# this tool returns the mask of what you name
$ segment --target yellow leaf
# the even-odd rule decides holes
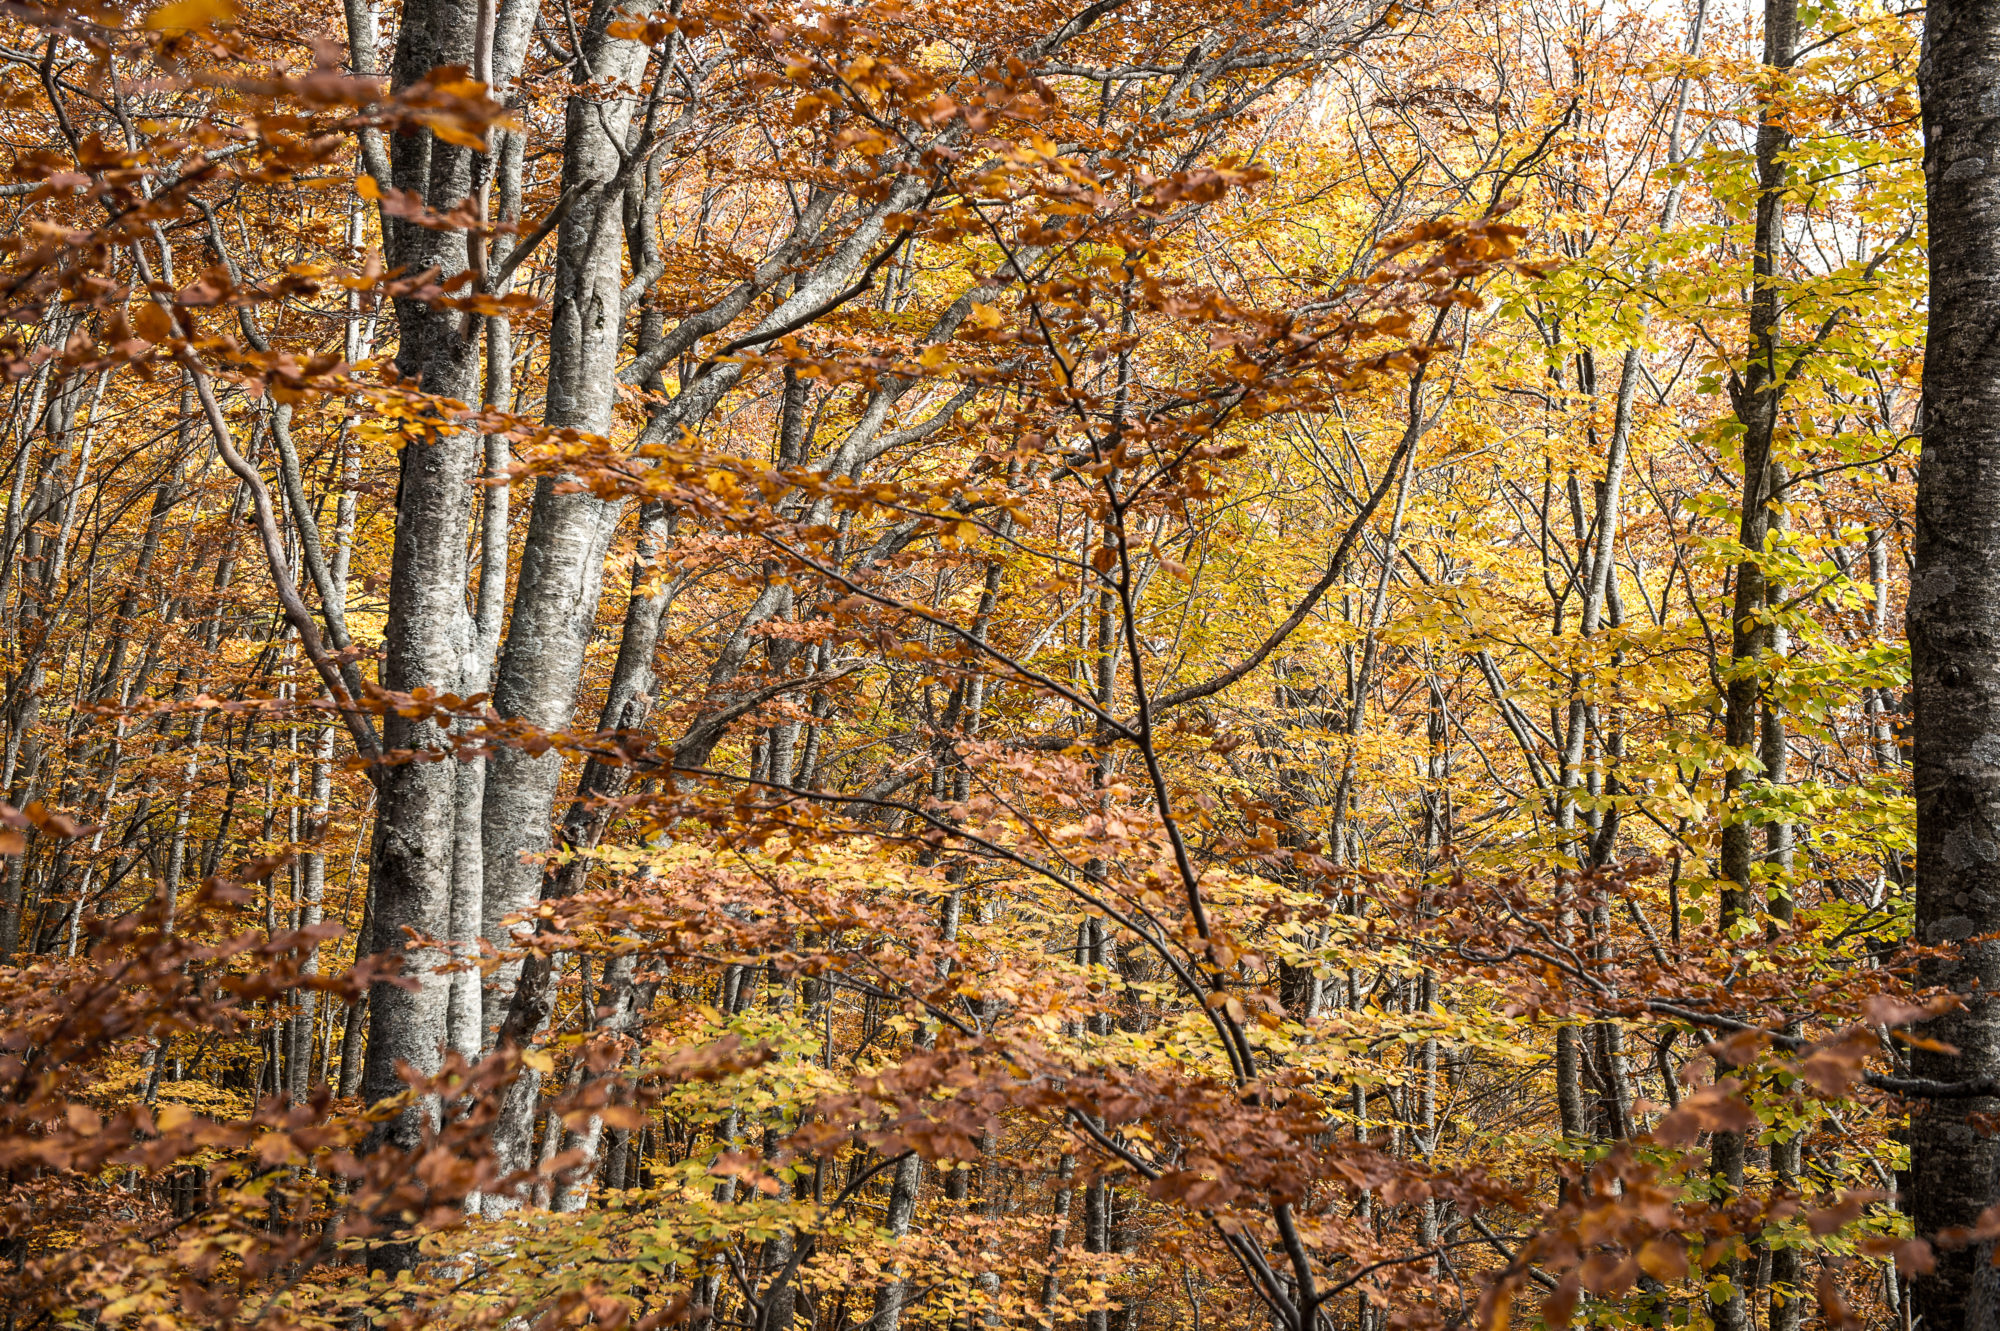
[[[383,197],[379,186],[372,176],[364,174],[356,178],[355,187],[357,194],[364,199],[371,201],[378,201]]]
[[[426,121],[435,136],[453,145],[476,151],[485,151],[487,146],[483,137],[449,119],[434,116]]]
[[[172,33],[183,33],[201,31],[221,23],[234,21],[236,14],[235,6],[228,0],[170,0],[147,16],[145,27],[149,30]]]
[[[554,1059],[547,1050],[530,1050],[522,1055],[522,1064],[545,1075],[554,1072]]]
[[[612,1104],[604,1107],[599,1116],[606,1126],[624,1129],[635,1129],[643,1127],[647,1121],[644,1112],[636,1106],[628,1104]]]

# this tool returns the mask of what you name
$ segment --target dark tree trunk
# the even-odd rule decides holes
[[[1781,360],[1781,299],[1779,255],[1784,242],[1783,217],[1788,136],[1782,107],[1767,100],[1761,111],[1755,148],[1758,189],[1755,214],[1747,363],[1731,387],[1734,409],[1743,431],[1739,540],[1747,553],[1736,569],[1730,638],[1731,671],[1726,691],[1725,739],[1733,750],[1768,757],[1775,745],[1765,734],[1761,659],[1777,645],[1767,614],[1771,593],[1760,562],[1772,530],[1771,504],[1782,469],[1774,465],[1773,450],[1787,382]],[[1734,764],[1725,773],[1726,808],[1720,848],[1722,925],[1729,929],[1755,910],[1753,827],[1743,809],[1752,773]],[[1795,0],[1765,0],[1765,64],[1776,72],[1794,65],[1798,26]],[[1709,1303],[1717,1331],[1750,1331],[1752,1321],[1744,1291],[1749,1275],[1740,1259],[1730,1258],[1714,1269],[1733,1283],[1729,1297]],[[1711,1177],[1724,1196],[1741,1191],[1744,1179],[1745,1144],[1741,1133],[1716,1133],[1711,1150]]]
[[[1930,321],[1922,397],[1923,437],[1908,615],[1914,686],[1917,831],[1916,929],[1919,943],[1948,949],[1945,957],[1926,966],[1923,981],[1963,992],[2000,990],[2000,945],[1966,941],[2000,928],[2000,340],[2000,13],[1986,0],[1936,0],[1929,8],[1921,76],[1929,214]],[[1972,1223],[1994,1195],[2000,1140],[1974,1129],[1971,1119],[2000,1109],[2000,1100],[1980,1097],[1939,1100],[1913,1114],[1911,1204],[1918,1235]],[[1986,1248],[1940,1252],[1935,1271],[1913,1282],[1914,1313],[1924,1326],[1946,1331],[1996,1326],[1995,1272]],[[2000,1003],[1972,998],[1963,1009],[1926,1023],[1925,1034],[1960,1050],[1957,1056],[1919,1049],[1913,1056],[1918,1075],[1955,1081],[2000,1072]]]

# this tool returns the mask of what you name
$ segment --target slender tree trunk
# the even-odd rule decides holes
[[[1735,411],[1743,427],[1742,488],[1739,540],[1747,554],[1736,567],[1730,641],[1731,671],[1725,689],[1725,740],[1739,754],[1764,753],[1759,660],[1774,644],[1766,618],[1768,590],[1760,561],[1770,533],[1774,470],[1772,457],[1785,381],[1779,359],[1781,300],[1777,258],[1783,243],[1784,154],[1789,144],[1782,108],[1767,100],[1761,111],[1756,146],[1758,188],[1753,243],[1749,358],[1740,382],[1732,387]],[[1753,909],[1753,826],[1742,814],[1750,773],[1741,765],[1731,765],[1725,775],[1725,821],[1721,831],[1721,922],[1727,930]],[[1797,38],[1796,0],[1765,0],[1765,64],[1773,70],[1790,70]],[[1732,1258],[1716,1266],[1715,1274],[1732,1282],[1730,1296],[1709,1303],[1717,1331],[1750,1331],[1742,1261]],[[1740,1133],[1719,1132],[1712,1138],[1711,1178],[1724,1199],[1742,1189],[1746,1146]]]
[[[1055,1189],[1052,1201],[1047,1257],[1048,1269],[1045,1276],[1040,1301],[1044,1311],[1046,1325],[1054,1327],[1053,1307],[1061,1288],[1060,1270],[1061,1256],[1067,1245],[1067,1231],[1073,1196],[1072,1182],[1075,1168],[1075,1156],[1066,1152],[1060,1156],[1055,1176]]]
[[[323,726],[318,731],[312,767],[310,821],[306,836],[314,848],[301,856],[301,905],[298,924],[302,929],[317,926],[323,917],[325,874],[324,846],[331,801],[331,770],[335,742],[333,726]],[[302,1103],[311,1092],[311,1052],[318,1009],[318,994],[308,987],[298,991],[292,1023],[293,1056],[289,1092],[294,1100]],[[319,968],[318,949],[314,945],[301,960],[301,974],[316,975]]]

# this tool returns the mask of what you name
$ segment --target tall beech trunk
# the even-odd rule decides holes
[[[458,829],[464,784],[455,762],[389,764],[379,771],[377,829],[372,852],[373,944],[384,952],[403,953],[403,971],[416,985],[376,984],[369,995],[367,1048],[361,1090],[370,1103],[400,1092],[403,1064],[420,1073],[434,1071],[450,1035],[450,976],[437,974],[441,956],[403,951],[409,930],[436,940],[453,937],[453,904],[468,890]],[[411,438],[401,450],[382,681],[391,690],[459,691],[476,648],[476,631],[467,600],[475,479],[485,463],[486,445],[481,432],[440,421],[429,438]],[[485,65],[501,83],[517,69],[529,29],[520,4],[505,5],[501,14],[465,0],[409,0],[403,11],[389,77],[394,88],[408,87],[439,67]],[[404,297],[396,301],[397,370],[429,392],[465,402],[477,400],[480,384],[479,328],[454,311]],[[423,131],[391,135],[386,156],[392,184],[443,210],[482,195],[488,157]],[[389,260],[415,273],[434,268],[446,280],[468,270],[473,257],[466,233],[422,228],[384,217]],[[431,718],[413,720],[390,713],[384,720],[387,749],[439,750],[449,745],[449,734]],[[412,1146],[437,1113],[436,1104],[420,1104],[377,1130],[397,1145]],[[370,7],[357,3],[348,7],[350,46],[359,67],[373,41]]]
[[[646,44],[609,35],[607,28],[644,10],[641,6],[599,2],[583,37],[578,86],[568,100],[562,183],[577,199],[557,230],[545,418],[547,425],[602,436],[610,432],[624,326],[622,186],[613,187],[634,146],[629,140],[649,52]],[[562,477],[542,477],[536,486],[507,635],[495,677],[494,706],[503,715],[549,729],[569,725],[588,644],[595,629],[607,549],[623,508],[584,490],[562,493]],[[534,904],[541,883],[540,855],[548,849],[562,758],[503,747],[488,760],[483,813],[485,917],[492,924]],[[511,970],[487,990],[488,1024],[493,1025],[511,991]]]
[[[449,979],[435,974],[438,957],[405,951],[406,929],[431,938],[449,938],[457,777],[454,763],[419,762],[390,765],[380,771],[377,828],[372,854],[374,945],[401,958],[414,987],[378,982],[369,995],[369,1029],[361,1091],[371,1104],[402,1091],[401,1065],[422,1073],[436,1070],[445,1038]],[[467,632],[467,545],[482,440],[478,432],[441,423],[432,439],[412,438],[402,445],[382,679],[388,689],[453,691],[460,683]],[[479,367],[476,339],[461,335],[459,314],[405,297],[396,301],[397,370],[427,391],[464,401],[476,400]],[[394,87],[408,87],[437,67],[471,64],[479,7],[458,0],[410,0],[403,12],[391,72]],[[394,134],[389,143],[391,183],[442,209],[474,193],[474,152],[424,132]],[[433,267],[446,279],[467,270],[470,257],[465,233],[421,228],[385,219],[390,261],[416,273]],[[442,749],[449,737],[433,720],[404,718],[391,711],[385,718],[384,741],[387,749]],[[434,1104],[416,1106],[377,1130],[398,1146],[414,1148],[437,1111]],[[350,10],[351,46],[358,51],[366,41]],[[393,1267],[400,1255],[392,1249],[382,1259]]]
[[[1929,213],[1930,316],[1922,395],[1923,437],[1907,620],[1914,685],[1917,834],[1916,932],[1919,943],[1947,951],[1923,968],[1922,980],[1965,994],[2000,991],[2000,943],[1967,941],[2000,928],[2000,345],[1993,332],[2000,323],[2000,8],[1980,0],[1935,0],[1928,9],[1921,76]],[[2000,1108],[2000,1098],[1982,1096],[1936,1100],[1912,1114],[1911,1204],[1918,1236],[1972,1223],[1994,1197],[2000,1140],[1972,1122]],[[1956,1331],[2000,1325],[1990,1247],[1940,1251],[1935,1270],[1912,1281],[1913,1315],[1925,1327]],[[1954,1055],[1919,1047],[1912,1056],[1917,1075],[1956,1081],[2000,1075],[2000,1003],[1970,996],[1965,1007],[1925,1023],[1923,1034],[1960,1051]]]
[[[503,433],[483,436],[483,487],[476,608],[471,618],[459,692],[463,697],[489,692],[506,606],[509,564],[510,488],[505,482],[512,459],[509,441]],[[452,944],[462,959],[478,958],[481,938],[498,937],[488,926],[485,881],[484,804],[488,762],[476,756],[458,764],[453,851]],[[497,1016],[485,1011],[483,973],[470,966],[452,975],[448,1022],[451,1047],[470,1062],[484,1051]],[[509,0],[496,11],[489,73],[495,97],[509,101],[507,88],[518,75],[538,5],[530,0]],[[519,225],[522,209],[523,135],[516,130],[500,130],[492,136],[486,214],[500,223]],[[503,412],[513,408],[512,361],[514,346],[510,321],[502,315],[483,319],[484,404]],[[493,237],[487,267],[494,272],[511,256],[516,237],[503,233]],[[500,278],[494,294],[505,295],[514,287],[512,274]]]

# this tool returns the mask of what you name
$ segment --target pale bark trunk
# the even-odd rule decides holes
[[[621,169],[649,53],[645,44],[608,35],[607,26],[627,16],[624,4],[599,4],[582,42],[590,83],[568,99],[562,188],[583,191],[559,228],[550,332],[546,424],[601,436],[610,433],[623,326],[621,192],[611,188]],[[561,477],[543,477],[537,484],[508,630],[497,671],[493,704],[502,715],[544,728],[561,728],[571,721],[586,648],[595,629],[605,555],[622,510],[585,490],[560,494]],[[485,918],[492,923],[534,904],[563,762],[558,754],[535,756],[507,747],[489,759],[483,815]],[[508,986],[498,982],[488,990],[488,1002],[503,1008]]]
[[[308,838],[314,848],[301,855],[301,903],[298,927],[309,929],[319,924],[323,917],[325,874],[324,844],[331,803],[331,770],[334,754],[335,728],[327,725],[318,730],[312,768]],[[289,1092],[295,1101],[303,1102],[311,1092],[311,1052],[319,1006],[317,992],[303,987],[297,994],[296,1009],[291,1021],[293,1051]],[[317,975],[319,968],[318,948],[313,946],[300,961],[302,975]]]
[[[360,1092],[371,1103],[400,1093],[405,1065],[420,1076],[435,1072],[447,1034],[448,979],[435,973],[440,958],[429,950],[405,949],[406,929],[437,939],[450,936],[457,773],[452,762],[418,762],[387,765],[378,776],[378,829],[372,853],[373,944],[399,957],[413,988],[378,982],[369,993],[367,1048]],[[459,685],[467,633],[467,544],[481,436],[446,423],[432,439],[409,441],[402,448],[381,682],[392,691],[452,691]],[[407,298],[396,301],[398,371],[428,392],[470,402],[478,386],[477,344],[460,333],[460,315]],[[413,0],[404,10],[391,72],[394,87],[407,87],[442,65],[470,65],[479,13],[472,0]],[[473,193],[473,152],[423,132],[395,134],[387,147],[392,184],[447,209]],[[415,273],[434,268],[445,278],[465,271],[470,263],[467,236],[385,220],[390,262]],[[384,743],[389,750],[444,748],[450,735],[431,719],[412,720],[391,712],[384,719]],[[427,1100],[377,1128],[377,1138],[414,1149],[436,1121],[438,1106]],[[414,1253],[391,1249],[378,1255],[386,1266],[398,1267],[414,1259]]]

